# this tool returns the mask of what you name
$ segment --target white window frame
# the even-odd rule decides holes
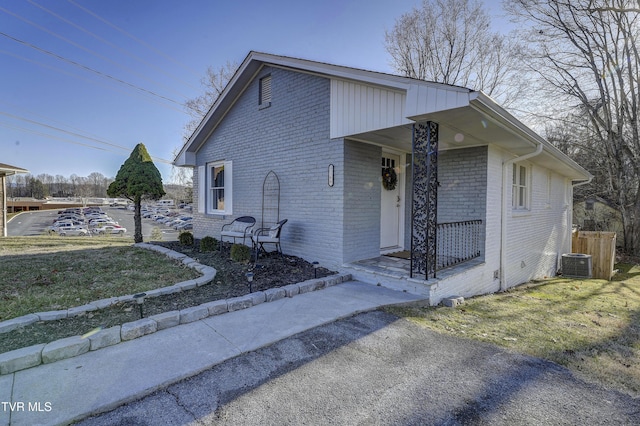
[[[516,211],[530,211],[531,184],[531,167],[522,163],[514,163],[512,173],[512,209]]]
[[[199,194],[199,210],[203,207],[205,214],[222,215],[230,215],[233,211],[233,184],[232,161],[217,161],[215,162],[207,163],[206,167],[200,167],[199,171],[205,172],[198,178],[200,187]],[[224,201],[224,207],[221,209],[214,205],[215,195],[215,191],[221,188],[213,186],[213,178],[215,169],[222,167],[224,175],[223,179]]]

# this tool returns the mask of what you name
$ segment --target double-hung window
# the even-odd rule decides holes
[[[232,214],[232,161],[220,161],[206,164],[208,165],[199,167],[199,187],[200,185],[199,195],[201,198],[199,201],[199,209],[208,214],[220,214],[225,215]]]
[[[513,164],[512,196],[512,208],[515,210],[529,210],[529,203],[530,181],[529,176],[530,172],[528,167],[522,164]]]

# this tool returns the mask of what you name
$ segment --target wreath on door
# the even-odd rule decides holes
[[[384,169],[382,173],[382,183],[383,187],[387,190],[395,190],[397,186],[397,182],[398,180],[396,172],[394,168],[389,167]]]

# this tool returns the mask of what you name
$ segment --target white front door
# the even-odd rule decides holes
[[[394,185],[388,185],[386,189],[383,181],[381,188],[381,225],[380,242],[382,251],[397,249],[401,248],[400,231],[402,204],[400,178],[401,169],[400,164],[400,156],[391,153],[383,152],[382,156],[381,173],[382,178],[384,179],[385,170],[392,169],[395,171],[396,179],[395,189],[391,187]]]

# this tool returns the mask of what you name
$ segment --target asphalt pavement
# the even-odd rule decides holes
[[[640,400],[578,379],[564,368],[543,360],[506,351],[495,346],[439,334],[382,311],[361,314],[312,329],[263,348],[231,359],[191,378],[167,387],[141,399],[80,423],[85,426],[130,425],[422,425],[640,425]]]
[[[41,210],[21,213],[8,222],[7,231],[7,236],[35,236],[42,235],[58,216],[58,210]],[[104,206],[103,211],[127,229],[127,236],[132,237],[134,232],[134,212],[120,207],[110,207]],[[142,219],[143,236],[147,241],[151,236],[154,227],[158,227],[162,233],[164,241],[169,241],[176,240],[179,232],[158,223],[150,219]]]

